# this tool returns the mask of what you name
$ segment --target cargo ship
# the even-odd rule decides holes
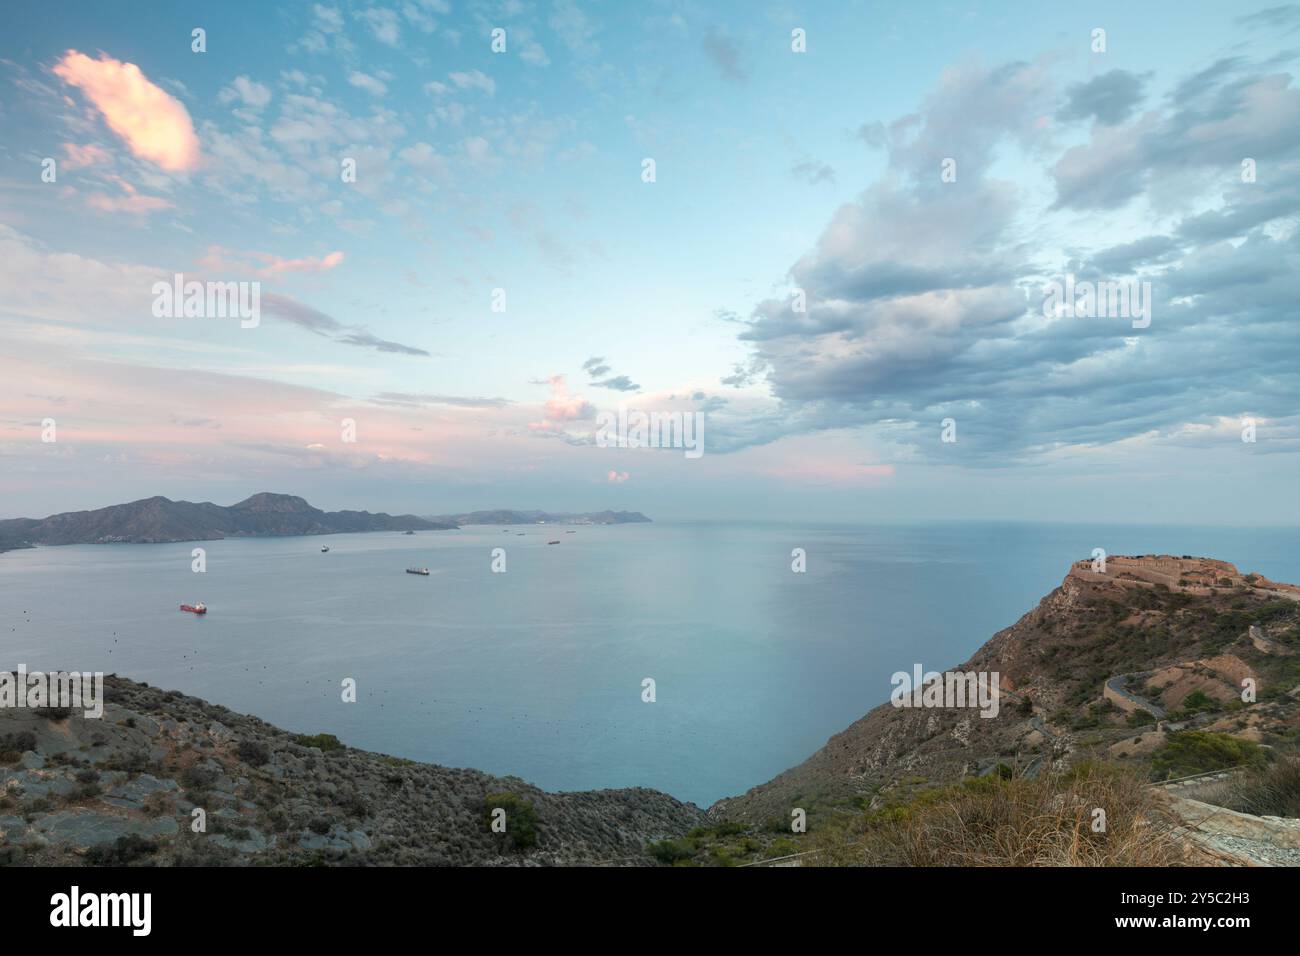
[[[205,614],[207,610],[206,606],[201,602],[193,605],[187,604],[180,604],[180,610],[200,615]]]
[[[406,569],[406,573],[427,576],[431,573],[428,568],[416,568],[414,567]]]

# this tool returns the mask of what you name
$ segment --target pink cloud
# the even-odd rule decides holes
[[[596,408],[579,395],[571,394],[568,389],[566,377],[562,375],[555,375],[548,380],[551,388],[551,394],[544,406],[545,412],[543,419],[538,422],[529,423],[528,428],[537,431],[564,432],[563,422],[591,417]]]
[[[112,196],[102,192],[93,193],[87,197],[88,204],[99,211],[109,213],[125,213],[133,215],[143,215],[172,207],[172,203],[162,198],[140,194],[127,182],[119,177],[109,177],[123,190],[124,196]]]
[[[319,273],[331,270],[343,263],[345,256],[342,251],[333,251],[321,257],[305,257],[294,259],[286,259],[266,252],[229,250],[215,245],[210,247],[201,263],[204,267],[216,271],[252,271],[267,278],[289,273]],[[261,263],[260,267],[249,263]]]
[[[169,171],[184,171],[197,167],[200,155],[199,143],[190,117],[183,104],[147,79],[135,64],[118,61],[104,54],[95,60],[75,50],[68,50],[52,71],[65,82],[82,90],[102,116],[110,129],[123,139],[134,154]]]
[[[64,162],[64,167],[69,170],[101,164],[108,164],[111,160],[111,156],[108,151],[94,144],[80,145],[72,143],[64,143],[63,148],[67,158]]]

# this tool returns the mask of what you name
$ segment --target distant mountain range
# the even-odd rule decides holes
[[[310,505],[302,497],[263,492],[228,507],[206,502],[173,501],[161,496],[89,511],[60,513],[43,519],[13,519],[0,521],[0,550],[37,545],[131,542],[148,543],[217,539],[232,537],[326,534],[369,531],[442,530],[454,528],[456,524],[431,521],[412,515],[373,514],[365,511],[325,512]]]
[[[428,516],[427,520],[440,523],[451,523],[458,526],[469,525],[497,525],[562,524],[600,525],[651,522],[649,518],[638,512],[616,511],[608,510],[590,513],[549,513],[541,511],[488,510],[455,515]]]
[[[539,511],[484,511],[455,516],[427,517],[358,511],[324,512],[297,496],[262,492],[231,506],[173,500],[160,496],[94,510],[62,513],[39,519],[24,518],[0,520],[0,551],[43,545],[102,543],[153,543],[220,539],[230,537],[286,536],[381,531],[451,530],[468,524],[614,524],[650,521],[640,513],[606,511],[587,514],[550,514]]]

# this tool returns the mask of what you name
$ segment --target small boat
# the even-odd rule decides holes
[[[574,534],[577,532],[573,530],[569,530],[564,533],[569,534]]]
[[[413,535],[416,533],[412,530],[408,530],[403,533],[406,535]]]
[[[180,610],[200,615],[205,614],[207,610],[206,606],[201,602],[193,605],[187,604],[182,604],[179,606]]]
[[[548,545],[558,545],[560,542],[559,538],[555,540],[547,541]]]
[[[330,550],[329,546],[322,546],[321,551],[321,553],[326,553]]]
[[[406,573],[427,576],[431,573],[428,568],[413,568],[415,567],[406,569]]]

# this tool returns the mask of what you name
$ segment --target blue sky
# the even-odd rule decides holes
[[[1054,10],[1041,4],[477,3],[407,0],[399,3],[221,4],[201,13],[173,5],[16,3],[0,45],[0,273],[0,492],[5,516],[97,506],[152,494],[230,502],[262,489],[299,492],[321,506],[436,512],[475,507],[636,508],[658,517],[951,517],[1293,523],[1297,467],[1296,300],[1300,94],[1294,82],[1300,6],[1271,4],[1120,3]],[[174,274],[261,282],[265,318],[255,329],[216,319],[159,319],[148,309],[153,281]],[[1066,275],[1153,283],[1152,325],[1137,331],[1117,319],[1046,319],[1039,308],[1043,283]],[[593,447],[594,417],[619,405],[705,414],[707,453]],[[940,443],[940,420],[951,417],[959,440]],[[357,442],[340,441],[341,419],[357,422]],[[45,418],[59,423],[57,442],[40,442]],[[1240,441],[1242,417],[1256,421],[1256,442]],[[956,182],[940,181],[942,159],[956,159]],[[807,313],[788,308],[795,288],[807,292]],[[356,182],[340,181],[342,160],[356,160]],[[206,52],[191,51],[193,28],[206,31]],[[791,51],[793,29],[806,31],[806,53]],[[1256,181],[1241,182],[1244,158],[1256,161]],[[56,182],[41,181],[44,159],[55,159]],[[506,311],[491,310],[493,289],[505,289]],[[506,51],[492,52],[494,28],[505,29]],[[642,182],[643,159],[655,161],[656,181]]]

